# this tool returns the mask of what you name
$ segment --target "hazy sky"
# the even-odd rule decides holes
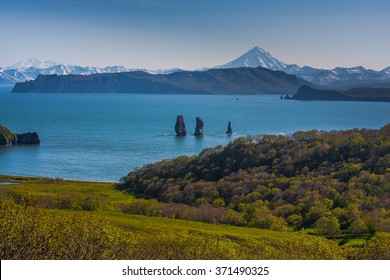
[[[268,51],[275,57],[284,62],[323,68],[347,67],[359,65],[378,70],[390,66],[390,0],[327,0],[323,1],[305,0],[200,0],[193,1],[177,0],[0,0],[0,67],[8,66],[21,60],[33,57],[52,60],[61,63],[75,64],[85,66],[96,66],[119,65],[152,69],[178,67],[186,69],[223,64],[237,57],[257,45]]]

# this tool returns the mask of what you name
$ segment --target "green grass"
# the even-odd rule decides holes
[[[297,233],[272,231],[254,228],[230,226],[228,225],[217,225],[159,217],[149,217],[140,215],[126,214],[113,210],[99,210],[97,211],[87,211],[91,214],[99,218],[110,222],[123,228],[148,234],[154,234],[158,232],[175,233],[179,232],[198,233],[204,233],[224,236],[235,239],[280,238],[288,237],[292,234],[300,234]],[[85,198],[95,196],[103,196],[110,201],[113,206],[120,203],[128,203],[136,200],[136,198],[125,192],[117,190],[114,183],[75,181],[47,178],[42,178],[0,175],[0,182],[10,182],[18,184],[6,185],[0,185],[0,192],[10,192],[20,194],[28,194],[41,199],[44,197],[56,198],[71,197],[81,197]],[[63,211],[74,212],[80,212],[61,209],[53,209],[52,211],[59,212]]]
[[[314,236],[307,231],[293,232],[281,232],[255,228],[226,225],[212,224],[159,217],[153,217],[123,213],[118,205],[122,203],[134,202],[138,199],[125,192],[115,189],[115,183],[71,181],[59,179],[0,175],[0,182],[9,182],[17,184],[5,185],[0,185],[0,198],[6,196],[13,198],[18,203],[24,205],[26,201],[31,202],[44,210],[51,217],[69,217],[73,215],[81,217],[85,215],[92,220],[99,220],[107,222],[116,228],[128,233],[140,247],[134,258],[196,258],[224,258],[223,251],[219,251],[219,255],[214,255],[213,251],[205,251],[200,248],[196,249],[196,242],[201,242],[205,247],[208,241],[228,246],[224,249],[235,253],[225,258],[247,258],[303,259],[307,258],[312,259],[344,258],[341,252],[341,246],[337,246],[337,242],[328,240],[324,237]],[[344,244],[351,248],[356,245],[363,246],[367,240],[357,238],[350,239]],[[179,242],[184,249],[194,252],[184,256],[175,249],[175,242]],[[98,207],[84,209],[85,202],[90,200],[97,201]],[[69,208],[62,208],[64,201],[71,201],[73,206]],[[177,253],[163,253],[166,246]],[[154,255],[154,246],[161,251],[159,255]],[[150,249],[147,253],[143,254],[143,245]],[[65,203],[65,207],[71,205]]]
[[[7,182],[18,183],[11,185],[0,185],[0,190],[7,190],[19,193],[31,193],[35,195],[44,196],[59,197],[76,195],[89,196],[100,196],[102,195],[108,197],[112,203],[125,203],[134,201],[136,199],[125,192],[116,190],[114,183],[96,182],[75,181],[58,179],[59,178],[44,178],[28,177],[16,176],[0,175],[0,182]]]
[[[115,190],[115,183],[93,182],[73,181],[56,178],[41,178],[14,176],[0,175],[0,182],[16,183],[9,185],[0,185],[0,195],[7,195],[15,198],[20,202],[23,196],[27,196],[36,205],[41,208],[56,209],[88,210],[91,211],[102,210],[119,211],[118,205],[125,203],[130,203],[134,201],[134,197],[121,191]]]
[[[299,233],[284,232],[280,232],[253,228],[224,225],[207,224],[205,223],[171,219],[162,217],[150,217],[138,215],[125,214],[121,213],[97,211],[95,215],[101,218],[112,222],[122,227],[137,231],[141,231],[150,234],[154,234],[158,232],[175,233],[179,232],[192,233],[198,233],[218,235],[233,239],[243,239],[247,240],[252,239],[256,240],[264,238],[281,238],[290,237],[291,234],[296,235]]]

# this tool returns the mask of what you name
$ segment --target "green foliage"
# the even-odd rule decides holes
[[[232,228],[202,228],[201,224],[182,224],[187,227],[166,223],[168,220],[154,220],[152,228],[144,217],[138,226],[128,217],[121,218],[122,225],[118,225],[114,219],[108,219],[112,222],[103,221],[99,215],[84,214],[79,212],[73,213],[62,210],[60,211],[44,210],[32,205],[31,199],[27,196],[22,198],[23,203],[19,204],[9,198],[1,197],[0,202],[0,259],[184,259],[250,259],[254,258],[273,259],[338,259],[343,257],[337,247],[336,243],[318,237],[291,235],[279,236],[271,234],[267,231],[256,231],[252,233]]]
[[[30,193],[11,198],[4,195],[0,196],[0,259],[7,259],[328,259],[361,258],[364,250],[365,258],[385,258],[389,241],[387,237],[377,233],[370,246],[366,248],[363,243],[359,248],[351,247],[344,249],[338,246],[336,242],[320,237],[288,232],[279,232],[261,229],[208,224],[163,218],[124,214],[111,210],[107,211],[57,210],[39,208],[36,204],[36,196]],[[163,205],[155,200],[140,200],[141,204],[149,206],[143,214],[162,215],[154,210]],[[254,216],[259,218],[269,212],[263,211],[255,211]],[[228,215],[234,213],[233,209],[228,209]],[[264,216],[272,221],[276,218]],[[281,212],[290,213],[287,208]],[[42,183],[47,181],[41,178]]]
[[[390,205],[390,124],[380,130],[358,130],[325,132],[313,131],[295,133],[289,136],[273,135],[237,139],[224,148],[205,149],[199,156],[188,157],[184,156],[148,165],[136,170],[123,178],[121,184],[67,181],[60,179],[28,178],[0,175],[0,181],[18,183],[14,185],[0,185],[0,258],[5,259],[345,259],[389,259]]]
[[[320,218],[315,222],[315,229],[318,234],[330,237],[332,237],[339,233],[340,233],[340,225],[337,218],[333,216],[329,217],[324,216]]]
[[[361,258],[364,259],[374,259],[389,260],[390,258],[390,234],[388,233],[377,233],[374,237],[367,242],[367,246],[362,250],[362,254]]]
[[[23,205],[16,204],[12,199],[2,198],[0,201],[0,259],[114,259],[127,257],[129,249],[131,245],[131,240],[127,233],[104,222],[97,220],[86,215],[63,215],[51,213],[29,205],[28,198],[24,198],[26,203]]]
[[[117,188],[148,199],[153,198],[162,203],[176,203],[189,205],[196,213],[200,208],[207,209],[201,219],[193,219],[214,223],[228,222],[220,217],[224,215],[220,210],[227,209],[236,213],[244,220],[236,224],[283,231],[292,229],[315,228],[317,234],[330,237],[340,233],[357,235],[369,233],[373,235],[378,231],[390,231],[390,175],[388,171],[390,167],[390,124],[379,130],[356,129],[345,131],[320,132],[316,130],[304,132],[297,132],[289,136],[275,135],[239,138],[228,144],[225,148],[205,149],[199,156],[178,158],[148,165],[132,172],[124,178]]]

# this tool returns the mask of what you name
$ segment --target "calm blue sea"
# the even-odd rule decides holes
[[[9,87],[0,87],[0,123],[17,133],[35,131],[41,136],[41,146],[18,146],[0,147],[0,174],[38,176],[101,181],[117,181],[136,167],[185,154],[190,155],[199,153],[202,149],[228,143],[236,137],[269,133],[289,133],[294,131],[315,129],[326,130],[357,128],[379,128],[390,122],[390,103],[368,102],[338,102],[294,101],[280,100],[278,96],[262,96],[232,95],[226,96],[204,95],[118,94],[12,94]],[[188,137],[175,138],[174,127],[177,114],[182,114],[185,119]],[[193,137],[196,115],[205,121],[204,137]],[[231,137],[222,133],[226,131],[228,121],[232,121],[232,127],[235,133]]]

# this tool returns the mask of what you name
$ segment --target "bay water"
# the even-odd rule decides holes
[[[10,93],[11,87],[0,87],[0,124],[17,133],[37,131],[41,140],[41,145],[9,146],[0,146],[0,174],[51,177],[82,180],[105,181],[117,181],[135,168],[151,163],[183,155],[192,155],[200,153],[204,148],[225,145],[237,137],[249,135],[268,134],[285,134],[300,130],[334,130],[356,128],[379,128],[390,122],[390,103],[374,102],[308,101],[280,100],[279,95],[262,95],[256,96],[242,95],[132,94],[22,94]],[[176,137],[174,129],[176,115],[184,115],[187,129],[187,137]],[[201,117],[205,124],[203,137],[193,137],[196,116]],[[230,136],[226,135],[228,121],[231,121],[234,134]]]

